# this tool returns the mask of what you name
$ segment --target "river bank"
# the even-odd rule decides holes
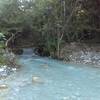
[[[17,60],[16,55],[10,52],[8,52],[4,49],[0,49],[0,79],[2,79],[6,78],[12,73],[16,71],[18,71],[16,70],[20,67],[16,64],[18,63]]]
[[[60,57],[66,62],[71,62],[81,64],[87,64],[100,66],[100,44],[92,44],[78,43],[69,43],[71,44],[67,44],[64,46],[65,47],[61,49],[61,52]]]

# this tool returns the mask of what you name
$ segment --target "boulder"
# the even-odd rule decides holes
[[[4,90],[9,88],[8,87],[6,84],[0,84],[0,90]]]

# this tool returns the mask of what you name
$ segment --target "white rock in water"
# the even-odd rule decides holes
[[[5,65],[3,66],[1,66],[0,71],[0,72],[4,72],[6,70],[7,66]]]
[[[39,77],[33,77],[33,80],[39,80]]]
[[[0,72],[2,72],[6,70],[4,68],[0,68]]]
[[[32,78],[32,82],[35,83],[43,83],[43,79],[42,81],[41,78],[37,76],[33,76]]]
[[[0,90],[4,89],[8,89],[8,86],[5,84],[1,84],[0,86]]]
[[[16,71],[18,69],[16,68],[12,68],[12,71]]]

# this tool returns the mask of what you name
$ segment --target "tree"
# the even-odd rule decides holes
[[[99,0],[95,0],[90,1],[86,0],[34,0],[9,0],[0,0],[1,4],[0,9],[0,31],[8,35],[8,31],[10,30],[17,30],[14,32],[12,37],[12,32],[10,31],[9,40],[12,41],[12,40],[17,41],[16,36],[17,38],[17,33],[21,34],[24,37],[26,36],[26,38],[21,38],[23,37],[17,39],[20,40],[22,39],[23,45],[25,45],[23,41],[26,39],[26,41],[30,41],[30,45],[32,43],[36,47],[43,47],[44,52],[48,51],[51,54],[49,55],[53,55],[59,58],[60,56],[60,50],[66,43],[67,42],[69,43],[74,41],[79,42],[93,38],[94,34],[94,33],[99,37],[98,33],[99,35],[100,29],[100,22],[99,24],[100,16],[99,18],[100,12],[100,8],[99,4],[100,4]]]

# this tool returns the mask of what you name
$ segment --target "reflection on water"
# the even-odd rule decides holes
[[[45,58],[35,57],[30,53],[30,54],[26,51],[25,51],[26,53],[19,57],[18,58],[23,67],[21,67],[19,71],[16,72],[9,76],[8,77],[8,78],[0,80],[0,84],[6,84],[8,88],[2,89],[0,89],[0,100],[100,100],[100,94],[99,96],[100,90],[100,69],[92,68],[81,65],[65,64],[64,64],[61,62],[54,60]]]

